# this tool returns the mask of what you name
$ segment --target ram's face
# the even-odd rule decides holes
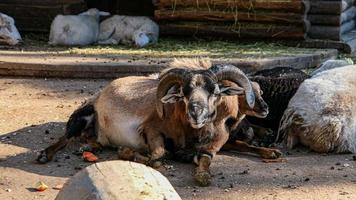
[[[202,127],[207,123],[213,121],[216,117],[216,108],[220,101],[220,90],[218,84],[212,80],[209,76],[205,76],[198,74],[193,76],[190,82],[186,83],[183,87],[182,90],[184,96],[183,98],[186,108],[187,117],[192,127],[198,129]]]
[[[0,43],[10,45],[15,45],[21,42],[21,37],[16,27],[15,28],[15,24],[14,19],[4,14],[0,14]]]
[[[238,86],[233,87],[229,86],[219,85],[214,77],[207,74],[202,74],[196,73],[188,80],[182,85],[177,85],[173,86],[161,100],[162,102],[167,103],[174,103],[178,101],[183,101],[185,105],[185,110],[186,116],[192,128],[199,129],[206,125],[208,123],[214,121],[217,115],[217,108],[221,101],[222,96],[236,95],[244,93],[244,89]]]

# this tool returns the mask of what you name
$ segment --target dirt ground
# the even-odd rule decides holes
[[[108,83],[108,80],[77,80],[2,78],[0,84],[0,199],[28,199],[53,199],[59,191],[52,188],[63,183],[79,170],[90,164],[82,161],[80,157],[72,153],[78,146],[73,143],[70,148],[59,153],[56,160],[44,165],[34,163],[38,151],[52,143],[64,133],[65,122],[73,110],[82,102]],[[295,150],[285,154],[286,162],[278,163],[263,163],[260,158],[233,152],[224,152],[217,156],[212,165],[212,172],[214,176],[212,186],[203,188],[194,185],[191,174],[193,165],[169,162],[161,171],[171,182],[183,199],[321,199],[356,199],[356,162],[353,154],[335,155],[322,155],[309,152],[305,150]],[[117,158],[114,150],[106,150],[98,155],[101,161]],[[44,182],[51,187],[43,192],[35,192],[34,187],[39,180]]]

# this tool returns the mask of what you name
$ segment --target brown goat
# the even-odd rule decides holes
[[[97,142],[103,146],[127,147],[136,151],[132,152],[124,150],[120,152],[129,159],[135,159],[141,162],[153,164],[165,155],[165,139],[173,141],[173,146],[177,149],[194,147],[198,152],[196,159],[198,166],[195,173],[196,180],[202,185],[210,184],[210,177],[209,168],[212,158],[228,140],[229,133],[225,123],[228,118],[238,116],[239,106],[238,95],[244,94],[243,101],[250,109],[254,107],[255,96],[250,82],[242,71],[231,65],[222,65],[204,69],[170,69],[162,73],[159,79],[152,77],[127,77],[118,79],[109,84],[100,94],[78,110],[74,112],[67,124],[66,135],[57,143],[44,150],[38,158],[39,163],[44,163],[52,159],[54,153],[65,146],[71,137],[81,136],[81,132],[87,133],[86,137]],[[229,81],[235,84],[224,85],[224,81]],[[143,156],[148,153],[148,157]]]

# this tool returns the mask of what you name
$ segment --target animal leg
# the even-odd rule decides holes
[[[295,145],[297,145],[299,142],[298,136],[291,134],[290,133],[287,137],[287,144],[286,144],[288,149],[293,149]]]
[[[106,40],[101,40],[97,42],[98,44],[107,45],[115,45],[119,44],[119,41],[115,40],[117,39],[110,38]]]
[[[259,155],[263,158],[270,159],[275,159],[281,156],[282,154],[279,150],[275,149],[268,148],[262,147],[258,147],[251,145],[248,144],[244,142],[236,140],[232,143],[226,143],[223,147],[224,150],[235,150],[241,152],[247,152],[254,153]]]
[[[44,150],[41,151],[39,156],[37,158],[37,162],[43,164],[48,162],[52,160],[55,153],[62,149],[68,144],[69,140],[66,136],[62,136],[57,142],[48,147]]]
[[[159,133],[154,130],[147,128],[144,133],[146,136],[148,147],[149,147],[150,157],[149,165],[155,168],[157,168],[161,166],[162,164],[160,160],[162,159],[166,152],[165,149],[164,143],[164,139]]]
[[[89,133],[93,133],[95,129],[93,123],[95,117],[94,116],[94,106],[90,104],[88,104],[81,107],[75,111],[73,113],[70,117],[67,123],[66,128],[66,132],[64,136],[60,137],[60,139],[55,144],[51,145],[44,150],[40,152],[40,155],[36,158],[37,162],[43,164],[48,162],[52,160],[54,155],[60,150],[64,148],[68,143],[71,138],[76,137],[80,137],[82,132],[86,131]],[[93,136],[88,136],[91,137]]]
[[[132,161],[144,164],[148,164],[149,160],[150,160],[148,156],[145,156],[136,151],[131,148],[125,147],[120,147],[118,150],[118,158],[124,160]]]
[[[195,161],[198,166],[196,168],[194,173],[194,177],[198,184],[202,186],[206,186],[210,185],[211,181],[211,176],[209,168],[210,168],[211,160],[227,141],[229,137],[229,133],[227,131],[225,127],[225,123],[223,123],[216,125],[211,125],[213,126],[209,134],[209,127],[206,127],[207,130],[204,131],[204,135],[210,135],[212,136],[207,143],[204,139],[202,145],[198,144],[197,148],[198,152],[198,156],[196,157]]]
[[[210,166],[212,158],[212,156],[207,154],[201,154],[198,158],[197,162],[196,160],[198,166],[195,168],[194,177],[197,182],[200,186],[208,186],[212,183],[211,182]]]

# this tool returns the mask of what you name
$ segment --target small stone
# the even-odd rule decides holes
[[[344,175],[343,177],[348,177],[348,175]]]
[[[50,133],[49,130],[45,130],[45,134],[49,134]]]
[[[232,188],[234,188],[234,184],[232,183],[230,183],[229,187]]]
[[[305,178],[304,180],[305,182],[310,181],[310,178]]]
[[[66,154],[65,159],[70,159],[70,157],[71,156],[67,155]]]
[[[229,192],[231,190],[227,189],[224,189],[225,192]]]
[[[249,174],[249,171],[247,170],[243,170],[245,171],[238,173],[241,175]]]
[[[290,189],[297,189],[297,186],[295,185],[286,185],[288,186],[284,186],[283,188]]]
[[[342,165],[345,167],[349,167],[350,165],[346,163]]]
[[[339,162],[338,162],[334,165],[338,165],[337,166],[342,164]]]
[[[280,168],[276,168],[276,170],[282,170]]]
[[[336,168],[333,166],[329,168],[331,169],[329,170],[334,170]]]
[[[6,192],[10,192],[13,191],[9,188],[5,189]]]

